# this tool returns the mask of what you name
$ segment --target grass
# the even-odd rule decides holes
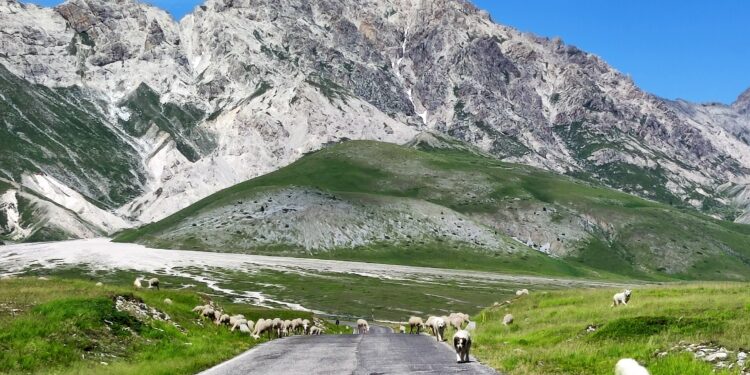
[[[531,295],[517,299],[508,307],[490,308],[476,316],[478,328],[474,334],[475,350],[474,354],[484,362],[511,375],[534,374],[600,374],[611,373],[617,360],[628,357],[633,358],[646,365],[653,375],[694,375],[712,373],[712,366],[679,351],[660,357],[655,354],[669,350],[682,341],[696,344],[710,342],[734,351],[750,348],[750,337],[746,333],[750,331],[750,296],[747,284],[733,283],[689,283],[637,288],[628,307],[612,308],[610,300],[615,290],[600,289],[596,290],[532,291]],[[514,314],[515,324],[505,327],[501,322],[506,313]],[[599,327],[594,333],[586,333],[586,327],[593,324]],[[737,374],[727,371],[718,374]]]
[[[338,198],[357,203],[355,197],[369,196],[416,199],[439,205],[468,217],[475,223],[495,231],[507,247],[488,249],[469,245],[460,249],[465,255],[445,261],[425,258],[419,255],[440,252],[450,247],[434,241],[440,234],[425,234],[422,242],[432,245],[407,247],[403,242],[375,242],[354,248],[343,248],[322,252],[307,249],[299,250],[279,242],[273,251],[290,255],[345,259],[458,268],[522,272],[537,271],[538,262],[522,263],[510,257],[493,262],[485,255],[489,252],[508,254],[514,245],[520,253],[532,254],[536,252],[507,238],[513,235],[526,238],[527,229],[534,228],[540,241],[551,241],[554,246],[562,248],[559,259],[550,260],[540,271],[552,270],[571,276],[592,273],[651,280],[686,279],[721,280],[747,280],[750,276],[750,227],[717,220],[692,210],[643,199],[593,183],[551,173],[527,166],[504,163],[449,140],[449,149],[419,144],[412,148],[370,141],[349,141],[309,154],[289,166],[218,192],[161,221],[120,233],[115,241],[137,242],[160,247],[185,248],[186,241],[174,240],[173,232],[198,215],[211,215],[212,211],[255,197],[265,189],[288,187],[306,187],[333,194]],[[199,242],[190,244],[189,248],[198,250],[221,249],[257,253],[270,251],[267,246],[252,246],[253,238],[244,239],[241,250],[233,248],[238,242],[231,235],[225,241],[208,246]],[[217,229],[209,235],[218,240],[224,235]],[[569,240],[570,234],[579,234],[579,239]]]
[[[191,310],[194,306],[205,303],[209,297],[192,291],[162,290],[135,290],[122,284],[107,284],[98,288],[93,281],[59,278],[47,280],[26,277],[0,281],[0,373],[45,373],[68,374],[80,373],[125,374],[182,374],[195,373],[234,356],[264,340],[256,341],[247,336],[210,323],[202,323]],[[113,298],[118,295],[129,296],[167,313],[179,327],[168,322],[154,321],[141,322],[128,314],[115,310]],[[297,317],[312,318],[310,313],[265,309],[238,304],[222,304],[228,312],[245,314],[249,319],[256,320],[261,317],[279,317],[286,319]],[[170,298],[174,304],[164,304],[164,298]]]

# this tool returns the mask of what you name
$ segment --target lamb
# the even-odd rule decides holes
[[[454,334],[453,339],[453,343],[457,356],[457,363],[465,363],[470,361],[469,354],[472,342],[470,333],[465,330],[459,330]]]
[[[420,334],[421,329],[425,329],[425,325],[421,317],[419,317],[413,316],[409,318],[408,323],[409,323],[410,329],[409,333],[412,334],[414,333],[414,329],[416,328],[416,334]]]
[[[507,326],[513,323],[514,322],[514,318],[512,314],[506,314],[503,319],[503,321],[502,323]]]
[[[143,277],[138,277],[134,280],[134,284],[133,282],[134,287],[139,289],[143,287],[142,286],[141,281],[143,281]]]
[[[358,319],[357,322],[358,333],[360,334],[364,334],[369,332],[369,326],[367,321],[363,319]]]
[[[302,320],[302,325],[301,323],[303,334],[306,335],[309,333],[310,323],[311,322],[307,319],[303,319],[305,320]]]
[[[165,298],[163,301],[164,303],[168,305],[172,305],[173,303],[173,301],[169,298]]]
[[[98,282],[95,284],[98,288],[99,287],[103,286],[103,283],[102,282]]]
[[[427,320],[431,323],[430,327],[438,342],[443,342],[443,335],[446,325],[445,320],[441,317],[431,317]]]
[[[615,375],[650,375],[647,369],[640,365],[634,359],[626,358],[618,361],[615,368]]]
[[[521,289],[516,291],[516,296],[520,296],[519,297],[524,295],[528,295],[529,293],[528,289]]]
[[[148,280],[148,289],[155,288],[158,290],[160,290],[160,282],[158,278],[152,278]]]
[[[324,330],[320,327],[316,326],[311,326],[309,332],[310,330],[309,335],[321,335],[323,331]]]
[[[613,297],[613,303],[612,307],[615,307],[620,305],[621,304],[626,306],[630,299],[632,292],[631,290],[627,289],[626,288],[623,292],[615,294]]]
[[[406,332],[406,327],[402,325],[400,325],[399,328],[399,333],[401,334],[405,334]]]

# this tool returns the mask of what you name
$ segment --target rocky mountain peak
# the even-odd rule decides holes
[[[750,88],[742,93],[733,104],[733,108],[734,108],[743,114],[750,114]]]

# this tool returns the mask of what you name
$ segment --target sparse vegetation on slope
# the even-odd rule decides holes
[[[725,365],[736,362],[738,350],[750,348],[750,318],[750,297],[747,284],[687,284],[636,288],[628,307],[611,308],[612,295],[618,290],[601,289],[597,290],[533,291],[530,295],[514,300],[510,305],[491,308],[474,317],[479,329],[474,333],[475,355],[484,362],[506,373],[514,375],[533,374],[574,374],[579,375],[612,373],[616,362],[622,358],[634,358],[645,365],[654,375],[700,375],[712,373],[713,364],[694,359],[692,354],[683,350],[685,345],[712,343],[708,347],[725,348],[730,352]],[[503,316],[508,313],[514,314],[515,322],[509,326],[502,325]],[[718,371],[719,374],[739,374],[736,364],[731,371]],[[597,327],[591,332],[586,332],[589,326]]]
[[[365,260],[366,254],[376,261],[412,263],[407,254],[414,248],[472,250],[472,256],[499,259],[484,264],[506,271],[500,264],[507,257],[526,256],[535,259],[543,252],[568,261],[569,274],[585,274],[586,268],[638,278],[747,279],[750,274],[750,227],[716,220],[698,213],[643,199],[590,183],[524,166],[500,162],[454,140],[413,143],[414,148],[367,141],[346,142],[313,153],[285,168],[221,191],[161,221],[120,234],[117,241],[134,241],[159,247],[267,253]],[[560,260],[545,256],[543,260],[511,268],[532,270],[547,262],[546,268],[561,268]],[[456,259],[451,262],[456,267],[475,268],[471,263]],[[404,256],[393,256],[393,249],[400,249]],[[392,255],[386,256],[377,254],[379,248]],[[429,259],[417,264],[431,265]]]

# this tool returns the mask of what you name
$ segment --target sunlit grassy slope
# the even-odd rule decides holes
[[[714,219],[697,212],[647,200],[607,188],[527,166],[504,163],[448,138],[432,142],[419,142],[406,146],[366,141],[349,141],[315,152],[282,169],[216,193],[163,220],[119,235],[117,241],[136,242],[158,247],[274,254],[490,270],[604,277],[613,274],[642,279],[750,279],[750,227]],[[318,207],[334,207],[324,213],[299,203],[301,198],[318,194]],[[441,226],[450,214],[460,218],[454,224]],[[461,234],[467,227],[478,228],[469,235]],[[323,241],[329,237],[340,241],[331,245]],[[547,247],[555,258],[539,253]],[[294,210],[283,209],[295,198]],[[535,244],[532,248],[510,237]]]
[[[635,290],[630,304],[626,307],[611,308],[611,299],[616,290],[573,290],[538,292],[532,291],[531,295],[514,300],[509,306],[488,309],[474,317],[479,329],[474,333],[475,355],[484,362],[511,375],[536,374],[552,375],[557,374],[611,374],[619,358],[634,358],[645,365],[654,375],[700,375],[712,373],[712,365],[694,359],[691,353],[669,350],[682,341],[694,344],[709,343],[733,351],[729,359],[735,359],[738,350],[750,348],[750,285],[708,283],[649,287]],[[514,315],[515,323],[505,327],[501,322],[507,312]],[[598,325],[596,332],[587,333],[586,329],[590,325]],[[662,357],[656,354],[666,352],[670,353]],[[736,369],[726,374],[738,374]]]
[[[141,290],[108,284],[99,287],[92,281],[55,278],[44,280],[26,277],[0,281],[0,373],[111,374],[192,374],[232,357],[264,340],[256,341],[247,335],[217,326],[207,321],[201,322],[191,310],[195,306],[206,302],[206,297],[193,292],[169,290]],[[114,308],[113,296],[125,295],[140,299],[149,305],[167,313],[180,329],[169,322],[156,321],[142,322]],[[311,318],[310,313],[262,309],[244,305],[227,305],[225,311],[235,314],[242,313],[249,319],[277,317],[284,319],[299,317]],[[164,298],[170,298],[174,304],[165,304]]]

